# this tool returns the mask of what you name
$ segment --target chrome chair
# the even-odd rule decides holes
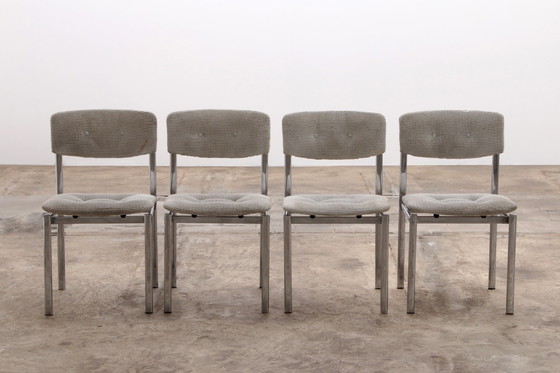
[[[382,196],[382,155],[385,150],[385,119],[381,114],[359,112],[328,111],[324,112],[303,112],[286,115],[283,119],[283,142],[285,158],[284,241],[285,313],[292,313],[292,243],[291,224],[375,224],[375,260],[376,288],[381,288],[380,301],[381,313],[386,314],[388,310],[388,248],[389,216],[383,213],[390,209],[388,200]],[[348,160],[376,156],[376,194],[310,194],[292,195],[292,156],[313,159]]]
[[[44,213],[44,237],[45,315],[53,315],[52,260],[51,225],[57,225],[58,271],[58,290],[64,290],[66,286],[65,275],[65,225],[82,224],[123,224],[138,223],[144,225],[145,232],[145,313],[153,313],[153,287],[157,287],[157,241],[155,215],[156,203],[156,181],[155,154],[157,142],[156,119],[154,115],[147,112],[120,110],[84,110],[56,113],[51,118],[51,132],[52,150],[56,155],[56,181],[57,195],[50,198],[43,204]],[[63,193],[63,156],[69,156],[93,158],[120,158],[131,157],[149,154],[150,194]]]
[[[506,314],[514,314],[514,289],[516,234],[516,215],[509,214],[516,209],[516,205],[508,198],[498,194],[499,178],[499,154],[503,153],[504,141],[503,131],[504,125],[503,115],[497,113],[476,111],[427,111],[406,114],[400,117],[400,143],[401,155],[400,178],[398,248],[398,273],[397,288],[404,288],[405,225],[407,219],[410,225],[409,240],[407,311],[410,315],[415,313],[415,289],[417,225],[438,223],[451,224],[461,223],[470,224],[490,224],[489,273],[488,289],[495,289],[497,224],[507,224],[509,228],[508,247]],[[460,159],[476,158],[492,156],[491,194],[407,194],[407,155],[431,158]]]
[[[165,214],[165,253],[164,312],[168,313],[172,312],[172,287],[176,287],[177,245],[177,223],[195,224],[208,223],[231,224],[260,224],[260,286],[262,290],[261,309],[263,313],[269,312],[269,245],[270,217],[267,211],[272,207],[268,195],[268,157],[270,138],[270,119],[266,114],[252,111],[222,110],[196,110],[171,113],[167,118],[168,150],[170,154],[170,194],[163,206],[170,212]],[[177,155],[207,158],[242,158],[261,155],[261,193],[177,193]]]

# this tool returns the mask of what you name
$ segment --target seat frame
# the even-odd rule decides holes
[[[400,174],[399,206],[398,249],[398,263],[397,288],[404,289],[404,276],[406,221],[409,221],[409,244],[407,298],[407,313],[415,314],[415,287],[416,265],[417,231],[417,224],[490,224],[489,265],[488,290],[494,290],[496,285],[496,258],[497,224],[508,224],[507,290],[506,295],[506,314],[510,315],[514,314],[514,292],[517,216],[513,214],[505,214],[490,216],[442,216],[435,214],[418,214],[409,212],[407,207],[402,200],[406,194],[407,182],[407,154],[401,151]],[[491,194],[498,194],[499,186],[499,154],[493,154],[492,161]]]
[[[153,288],[158,288],[157,241],[156,203],[149,213],[140,215],[102,216],[70,216],[48,213],[43,213],[44,241],[44,272],[45,294],[45,316],[53,315],[52,255],[52,236],[57,235],[58,281],[58,290],[66,290],[65,261],[65,225],[82,224],[144,224],[145,246],[145,313],[153,313]],[[62,154],[56,154],[56,160],[55,169],[57,194],[63,194],[63,158]],[[155,153],[149,153],[149,166],[150,194],[156,197],[156,158]],[[52,231],[52,226],[56,226],[56,233]]]
[[[284,219],[284,305],[285,313],[292,313],[292,239],[291,224],[375,224],[375,289],[381,289],[380,300],[380,311],[383,315],[388,313],[388,246],[389,224],[389,215],[381,213],[371,216],[365,216],[359,215],[355,217],[349,216],[319,216],[298,214],[294,216],[291,212],[285,211],[283,221]],[[291,173],[292,165],[292,156],[285,153],[285,197],[292,196],[292,177]],[[383,171],[383,155],[379,153],[376,157],[376,172],[375,187],[377,195],[382,195]]]
[[[269,253],[270,249],[270,216],[267,211],[259,215],[219,216],[203,216],[180,214],[172,212],[165,213],[165,227],[164,238],[165,242],[164,261],[165,265],[164,270],[164,313],[172,313],[172,289],[177,287],[177,223],[196,224],[214,223],[225,224],[260,224],[260,279],[259,286],[262,290],[261,295],[261,313],[269,313],[269,275],[270,257]],[[170,153],[170,195],[177,194],[177,153]],[[268,154],[261,154],[261,194],[268,195]]]

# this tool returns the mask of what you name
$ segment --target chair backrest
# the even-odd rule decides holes
[[[175,112],[168,115],[167,122],[168,151],[171,155],[170,164],[170,194],[177,194],[177,154],[182,155],[206,158],[242,158],[261,155],[261,193],[265,195],[268,193],[268,155],[270,144],[270,119],[268,115],[260,112],[236,110],[196,110]]]
[[[254,111],[228,110],[196,110],[170,113],[167,118],[168,148],[168,153],[207,158],[241,158],[259,155],[268,154],[270,142],[270,120],[267,114]]]
[[[323,111],[321,112],[304,112],[288,114],[283,119],[283,143],[285,158],[285,196],[290,196],[292,192],[291,157],[294,156],[311,159],[325,159],[336,160],[355,159],[376,156],[376,177],[375,182],[376,194],[382,195],[382,171],[383,163],[382,159],[386,142],[385,138],[386,128],[385,119],[383,115],[375,113],[344,111]]]
[[[402,153],[421,157],[455,159],[477,158],[499,154],[503,152],[504,144],[504,119],[501,114],[492,112],[474,111],[449,111],[427,111],[404,114],[400,118],[400,148]]]
[[[74,156],[92,158],[125,158],[149,154],[149,164],[150,194],[156,195],[156,165],[155,154],[157,146],[157,120],[154,114],[148,112],[127,110],[81,110],[56,113],[51,118],[51,136],[52,150],[56,155],[56,188],[58,194],[63,193],[63,156]]]
[[[382,154],[385,150],[385,135],[386,127],[384,115],[374,113],[343,111],[324,111],[320,112],[304,112],[288,114],[283,119],[283,138],[284,154],[311,159],[352,159],[363,158]]]
[[[148,112],[124,110],[81,110],[56,113],[51,118],[51,133],[52,151],[58,155],[62,155],[95,158],[122,158],[155,153],[157,144],[157,121],[155,116]]]

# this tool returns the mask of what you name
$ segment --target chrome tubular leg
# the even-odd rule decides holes
[[[173,248],[171,235],[172,231],[172,215],[168,213],[164,215],[164,313],[172,313],[172,279],[173,257]]]
[[[172,279],[172,287],[175,288],[177,287],[177,277],[176,273],[177,263],[177,223],[172,220],[174,219],[171,219],[171,237],[170,235],[172,250],[172,269],[171,273]]]
[[[153,248],[152,279],[153,284],[153,288],[158,288],[159,285],[158,280],[158,246],[157,223],[157,209],[158,208],[154,207],[153,218],[153,223],[152,227],[153,229],[152,234]]]
[[[261,274],[262,300],[262,313],[269,313],[269,285],[270,245],[270,217],[268,214],[264,214],[261,218],[261,251],[260,255],[261,259]]]
[[[381,264],[382,260],[381,257],[381,252],[383,249],[382,245],[383,239],[383,227],[382,223],[377,223],[379,224],[375,224],[375,289],[381,289],[381,268],[382,268]]]
[[[409,251],[408,274],[408,282],[407,305],[407,314],[415,314],[415,282],[416,252],[417,230],[417,214],[412,214],[409,220]]]
[[[380,267],[382,272],[381,275],[381,292],[380,311],[383,315],[388,313],[388,294],[389,290],[388,281],[388,267],[389,247],[388,243],[389,239],[389,216],[382,213],[382,232],[378,232],[382,234],[382,243],[380,247],[381,255],[380,254],[381,263]]]
[[[292,313],[292,262],[291,253],[292,247],[291,236],[291,215],[285,213],[284,218],[284,283],[285,303],[284,307],[285,309],[285,313]]]
[[[405,251],[405,247],[406,223],[404,213],[399,205],[399,213],[398,236],[398,253],[397,276],[397,289],[404,289],[404,273]]]
[[[259,288],[262,289],[263,287],[263,275],[264,277],[263,270],[263,247],[265,238],[263,228],[264,220],[261,220],[260,238],[260,242],[259,263]]]
[[[57,224],[57,239],[58,271],[58,290],[65,290],[65,239],[64,224]]]
[[[514,315],[514,293],[515,271],[516,243],[516,237],[517,215],[509,215],[508,249],[507,281],[506,309],[506,314],[510,315]]]
[[[44,232],[44,276],[45,298],[45,315],[49,316],[53,315],[53,299],[52,276],[52,254],[51,231],[51,215],[44,214],[43,218]]]
[[[153,261],[153,241],[152,237],[153,229],[153,214],[145,214],[144,218],[145,224],[145,313],[149,314],[153,312],[153,285],[152,281],[153,267],[152,263]]]
[[[494,290],[496,281],[496,258],[497,236],[497,223],[490,223],[490,234],[489,257],[489,266],[488,289],[490,290]]]

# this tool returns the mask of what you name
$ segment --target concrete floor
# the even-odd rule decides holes
[[[163,289],[155,289],[155,314],[143,314],[143,228],[132,226],[75,226],[67,228],[67,291],[55,291],[55,316],[43,317],[43,260],[40,204],[54,191],[54,168],[33,166],[0,166],[2,177],[0,181],[0,372],[350,372],[560,372],[560,230],[560,166],[502,167],[500,191],[519,203],[515,316],[505,316],[506,227],[499,227],[497,290],[487,291],[487,227],[473,226],[420,225],[417,272],[417,314],[406,315],[406,290],[396,290],[396,255],[398,167],[386,167],[384,192],[391,200],[389,315],[379,315],[379,291],[374,289],[373,229],[366,226],[295,226],[294,233],[294,314],[283,314],[283,269],[282,218],[283,169],[271,168],[270,194],[273,199],[271,249],[271,313],[260,314],[260,292],[258,288],[258,229],[252,226],[179,226],[178,288],[174,292],[174,313],[163,314]],[[318,192],[373,193],[373,171],[365,167],[297,168],[294,177],[294,193]],[[410,167],[409,191],[487,191],[490,172],[489,167]],[[109,186],[112,192],[147,191],[147,169],[126,167],[71,167],[66,170],[66,191],[95,191],[94,184]],[[228,190],[235,185],[246,191],[258,191],[258,173],[255,169],[181,168],[179,181],[190,185],[180,191]],[[168,190],[167,167],[158,169],[159,194],[163,196]],[[162,221],[159,217],[160,283],[163,278]],[[449,181],[447,189],[432,180],[436,176]]]

